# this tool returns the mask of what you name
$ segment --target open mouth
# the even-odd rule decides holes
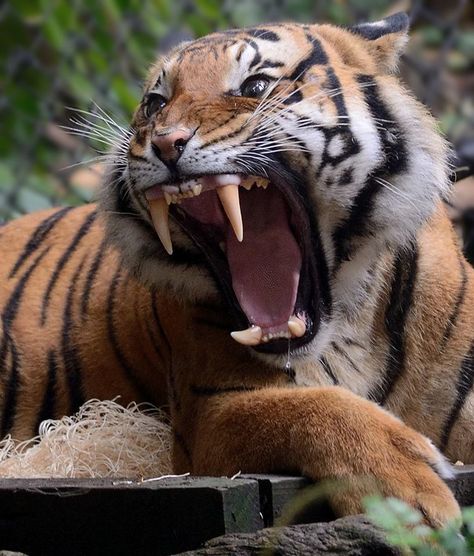
[[[299,195],[275,176],[268,179],[260,176],[236,174],[204,175],[169,185],[155,185],[145,192],[155,230],[167,252],[172,255],[172,242],[168,221],[169,213],[203,252],[233,312],[238,330],[230,334],[239,343],[254,347],[260,351],[280,353],[287,351],[290,340],[292,349],[305,345],[315,336],[320,320],[319,279],[317,259],[312,248],[312,235],[309,213]]]

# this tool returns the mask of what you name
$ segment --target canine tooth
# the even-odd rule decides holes
[[[192,187],[192,192],[194,196],[199,196],[202,191],[202,184],[200,184],[198,183]]]
[[[301,337],[305,334],[306,330],[306,325],[304,321],[297,316],[293,315],[288,322],[288,327],[290,332],[293,337]]]
[[[170,256],[173,252],[172,242],[170,234],[168,216],[169,210],[169,206],[167,202],[164,198],[149,201],[150,212],[155,230],[163,246]]]
[[[164,197],[166,201],[166,202],[169,206],[172,202],[172,195],[166,192],[164,192]]]
[[[225,212],[228,218],[236,236],[239,242],[242,242],[243,238],[243,225],[239,197],[239,189],[238,185],[226,185],[216,189],[217,193],[219,197]]]
[[[262,329],[258,326],[253,326],[245,330],[231,332],[231,335],[234,340],[243,345],[252,346],[260,344],[262,339]]]

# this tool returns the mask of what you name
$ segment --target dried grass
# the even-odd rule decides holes
[[[57,420],[48,420],[41,423],[38,437],[18,443],[8,436],[0,442],[0,477],[61,478],[94,478],[117,477],[136,479],[165,475],[171,472],[170,450],[171,446],[171,431],[166,414],[150,405],[133,403],[124,407],[113,401],[90,400],[81,407],[77,414]]]

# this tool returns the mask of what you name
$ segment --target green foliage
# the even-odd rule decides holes
[[[128,122],[138,100],[146,69],[156,55],[178,39],[197,37],[219,29],[254,25],[263,21],[292,20],[311,22],[326,21],[345,25],[382,16],[395,0],[259,0],[107,0],[15,0],[0,7],[0,119],[4,132],[0,134],[0,218],[9,218],[20,213],[60,203],[81,202],[91,194],[71,186],[70,171],[60,169],[95,156],[98,147],[85,140],[77,142],[76,148],[67,147],[56,139],[51,138],[50,125],[69,125],[67,106],[93,111],[93,101],[110,113],[120,122]],[[473,62],[473,33],[465,31],[456,38],[457,51],[447,59],[451,67],[462,71]],[[439,48],[443,41],[443,34],[430,27],[426,32],[426,44]],[[455,114],[444,117],[443,129],[451,129],[459,120]]]
[[[423,524],[423,517],[421,513],[400,500],[392,498],[384,499],[378,496],[365,499],[366,512],[371,521],[384,530],[390,543],[402,549],[405,554],[411,554],[415,556],[472,556],[474,552],[474,507],[464,509],[462,513],[462,523],[456,522],[451,523],[441,529],[435,530]]]

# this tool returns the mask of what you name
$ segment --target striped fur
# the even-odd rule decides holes
[[[106,183],[99,211],[94,206],[57,210],[25,217],[0,229],[1,382],[2,431],[23,439],[34,433],[40,419],[71,413],[87,398],[122,396],[120,401],[145,400],[169,405],[174,427],[174,461],[176,470],[207,474],[284,471],[300,471],[314,478],[345,478],[351,488],[331,498],[339,513],[359,512],[361,495],[369,490],[355,478],[373,475],[384,493],[399,496],[421,509],[429,522],[437,525],[458,513],[456,504],[437,474],[446,474],[444,460],[432,443],[453,460],[474,461],[474,399],[473,390],[474,293],[473,270],[466,263],[440,201],[447,191],[446,149],[429,116],[391,74],[406,37],[406,17],[400,16],[349,30],[323,25],[282,24],[217,34],[180,46],[152,68],[145,90],[172,99],[161,117],[146,119],[143,104],[136,112],[126,160],[119,153]],[[311,220],[313,244],[320,274],[322,320],[314,340],[291,354],[291,372],[284,372],[285,357],[257,354],[228,337],[234,325],[225,308],[221,282],[200,250],[173,220],[174,255],[168,258],[155,235],[143,194],[147,186],[172,180],[168,168],[152,154],[150,133],[176,123],[198,128],[180,160],[180,171],[186,174],[246,172],[261,173],[265,166],[290,177]],[[271,75],[275,87],[265,100],[244,98],[236,94],[241,82],[254,72]]]

